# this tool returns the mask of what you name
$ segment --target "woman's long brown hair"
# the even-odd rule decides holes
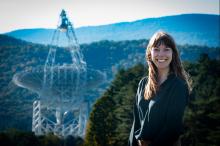
[[[148,79],[147,83],[145,87],[144,97],[146,100],[150,99],[155,96],[157,92],[159,89],[158,76],[158,72],[157,68],[153,62],[152,60],[151,53],[152,48],[157,47],[158,47],[162,44],[164,44],[166,46],[171,48],[173,53],[172,54],[172,60],[170,64],[170,72],[174,73],[174,74],[187,82],[188,88],[190,92],[191,88],[191,82],[188,75],[184,69],[180,60],[180,57],[175,43],[173,38],[167,33],[162,31],[159,31],[154,34],[150,40],[148,46],[147,45],[146,57],[149,68]]]

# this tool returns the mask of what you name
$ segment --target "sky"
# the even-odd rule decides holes
[[[219,14],[219,0],[0,0],[0,33],[3,33],[19,29],[32,28],[56,28],[58,23],[60,11],[65,8],[68,17],[73,24],[75,28],[86,26],[92,26],[110,24],[120,22],[128,22],[148,18],[167,16],[173,15],[193,13],[214,14]]]

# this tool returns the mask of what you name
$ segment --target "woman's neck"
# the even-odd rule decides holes
[[[169,74],[169,67],[168,69],[160,70],[158,72],[158,80],[160,86],[167,78]]]

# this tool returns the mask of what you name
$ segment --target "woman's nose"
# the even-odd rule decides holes
[[[158,52],[158,56],[164,56],[164,52],[165,51],[161,50]]]

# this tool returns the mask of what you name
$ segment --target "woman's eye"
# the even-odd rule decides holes
[[[159,51],[159,49],[157,48],[152,49],[155,51]]]
[[[170,48],[166,48],[165,51],[170,51],[171,49]]]

